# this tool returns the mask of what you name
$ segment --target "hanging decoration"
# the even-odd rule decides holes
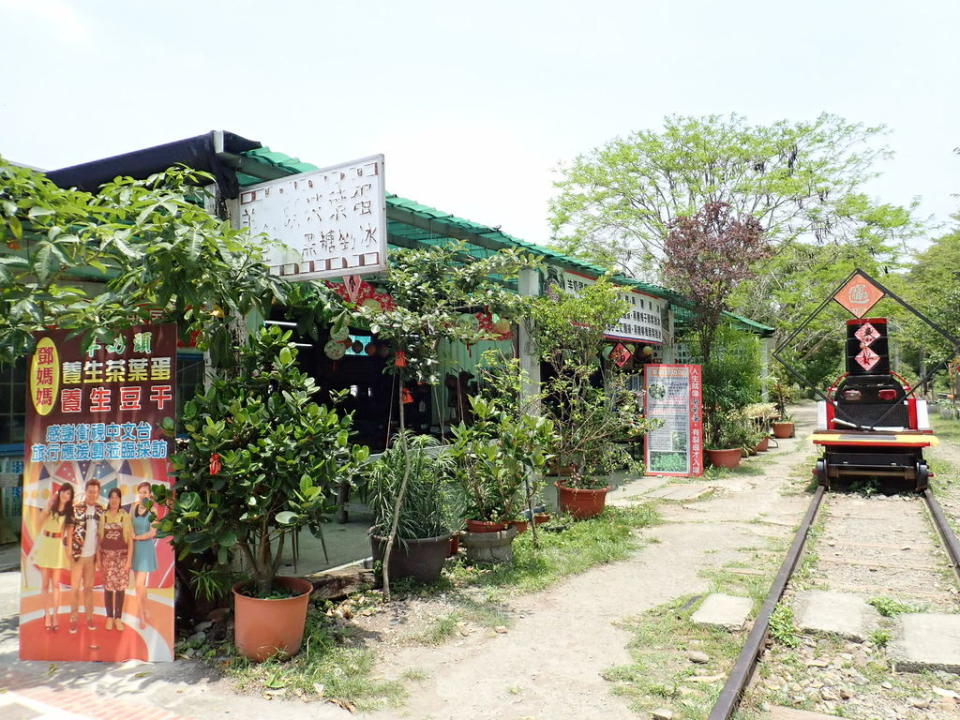
[[[394,364],[397,368],[402,368],[406,367],[408,363],[407,359],[406,352],[401,350],[399,350],[395,353]]]
[[[412,393],[409,388],[404,387],[402,390],[402,404],[414,404],[414,398]]]
[[[618,367],[623,367],[632,358],[633,354],[622,343],[617,343],[610,352],[610,357]]]
[[[347,276],[342,283],[326,281],[326,285],[341,297],[359,307],[367,307],[374,310],[380,310],[386,312],[390,312],[396,309],[396,304],[393,298],[388,293],[378,291],[374,286],[357,276]]]
[[[509,321],[487,310],[483,310],[474,315],[477,321],[478,329],[491,334],[496,335],[495,340],[507,340],[512,339],[511,325]]]
[[[339,360],[345,355],[347,348],[343,341],[329,340],[324,346],[324,352],[326,356],[332,360]]]
[[[222,468],[222,460],[221,456],[217,453],[213,453],[210,457],[209,466],[210,475],[214,476],[218,474]]]

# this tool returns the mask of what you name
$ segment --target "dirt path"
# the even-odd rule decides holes
[[[619,628],[617,623],[680,595],[709,592],[710,585],[701,572],[751,557],[749,550],[763,544],[765,538],[790,538],[808,502],[807,496],[797,492],[805,480],[789,479],[791,472],[813,453],[806,439],[812,425],[815,410],[811,404],[797,411],[798,439],[785,441],[756,464],[763,464],[763,474],[741,475],[710,482],[714,493],[702,500],[660,503],[664,523],[643,533],[651,541],[625,561],[591,570],[544,591],[515,599],[510,606],[516,620],[508,632],[479,631],[439,646],[401,646],[381,661],[379,670],[385,677],[398,677],[413,668],[425,679],[410,684],[410,696],[404,709],[376,712],[369,717],[444,720],[448,718],[527,718],[636,719],[624,701],[613,694],[601,673],[614,665],[629,662],[629,633]],[[622,504],[639,501],[642,493],[667,482],[647,479],[621,487],[611,495],[611,502]]]

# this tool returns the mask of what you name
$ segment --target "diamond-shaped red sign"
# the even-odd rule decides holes
[[[622,367],[632,358],[632,353],[621,343],[617,343],[617,344],[610,353],[610,358],[616,363],[618,367]]]
[[[869,348],[864,348],[855,358],[858,363],[867,371],[873,368],[880,360],[880,356]]]
[[[876,340],[880,338],[881,335],[872,324],[868,322],[861,326],[854,334],[857,339],[859,339],[863,348],[868,347]]]
[[[834,297],[838,303],[858,318],[863,317],[878,301],[884,297],[884,293],[858,271]]]

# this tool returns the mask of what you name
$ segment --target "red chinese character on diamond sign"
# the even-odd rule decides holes
[[[150,400],[155,403],[158,409],[162,410],[167,402],[173,400],[171,385],[156,385],[151,388]]]
[[[91,389],[90,394],[90,412],[107,412],[111,411],[111,401],[112,397],[110,388],[99,386]]]
[[[61,392],[61,411],[64,413],[77,413],[82,412],[82,390],[79,388],[63,389]]]

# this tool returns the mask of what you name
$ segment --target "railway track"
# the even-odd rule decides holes
[[[801,560],[811,532],[824,504],[825,488],[820,485],[814,494],[788,551],[749,633],[743,648],[734,665],[707,720],[726,720],[732,718],[751,679],[764,650],[772,616]],[[960,544],[934,494],[928,489],[919,496],[924,504],[930,519],[941,540],[952,570],[960,579]],[[919,571],[930,570],[924,566],[914,566]]]

